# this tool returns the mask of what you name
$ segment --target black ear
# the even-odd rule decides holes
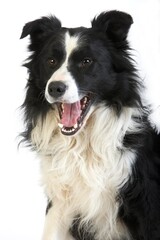
[[[20,39],[21,39],[29,35],[30,35],[31,39],[31,44],[30,46],[31,50],[34,50],[35,43],[38,47],[38,45],[44,37],[51,33],[53,33],[57,31],[57,30],[61,28],[61,22],[55,17],[51,16],[49,17],[43,17],[40,19],[34,20],[36,21],[28,22],[23,28],[22,33]]]
[[[118,11],[114,10],[116,11],[112,11],[101,13],[99,16],[95,17],[92,21],[92,27],[105,32],[110,39],[114,41],[122,41],[126,39],[130,27],[133,22],[133,21],[132,17],[128,14],[123,12]]]

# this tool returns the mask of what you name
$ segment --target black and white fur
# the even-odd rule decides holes
[[[25,65],[28,69],[29,75],[26,91],[26,97],[23,105],[25,113],[25,125],[26,129],[23,134],[24,138],[38,154],[41,160],[42,181],[48,201],[45,223],[42,240],[49,240],[160,240],[160,136],[151,127],[148,121],[148,109],[142,105],[140,93],[143,89],[142,84],[137,74],[135,64],[131,58],[127,35],[133,21],[131,16],[125,13],[117,11],[110,11],[101,14],[93,19],[91,28],[64,28],[58,19],[52,16],[39,19],[28,23],[24,26],[21,39],[29,35],[31,40],[29,47],[31,54]]]

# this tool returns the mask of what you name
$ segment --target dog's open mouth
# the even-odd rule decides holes
[[[74,103],[57,103],[60,118],[60,122],[58,124],[61,129],[62,134],[70,136],[75,134],[81,127],[83,124],[83,122],[93,102],[93,97],[91,94],[87,94],[89,95],[84,96],[81,100]]]

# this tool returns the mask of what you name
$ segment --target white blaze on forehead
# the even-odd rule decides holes
[[[65,37],[65,43],[66,57],[66,61],[64,62],[67,62],[69,57],[73,51],[73,50],[77,48],[78,44],[78,38],[79,40],[78,36],[72,36],[68,33],[70,32],[66,32]]]

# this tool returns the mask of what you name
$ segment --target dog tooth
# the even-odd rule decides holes
[[[59,123],[58,122],[58,126],[61,128],[63,128],[63,124]]]
[[[84,102],[86,105],[87,99],[87,97],[84,98]]]
[[[61,105],[62,110],[64,110],[64,106],[62,102]]]
[[[77,122],[74,126],[75,130],[78,126],[78,125]]]

